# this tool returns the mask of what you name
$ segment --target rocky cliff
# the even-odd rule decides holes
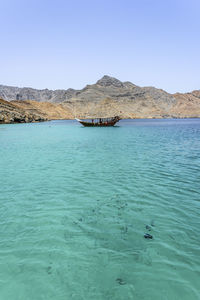
[[[10,102],[0,99],[0,123],[19,123],[34,122],[38,122],[47,120],[47,116],[37,112],[29,112],[18,106]]]
[[[67,89],[69,90],[38,90],[30,88],[23,88],[11,87],[0,85],[0,97],[6,100],[15,100],[14,105],[22,105],[24,109],[36,109],[44,114],[49,118],[72,118],[77,117],[81,118],[98,117],[107,117],[115,115],[119,115],[123,118],[167,118],[200,117],[200,91],[194,91],[190,93],[183,94],[179,93],[174,94],[170,94],[163,90],[152,87],[139,87],[130,82],[122,82],[115,78],[111,77],[105,76],[92,85],[88,85],[81,90]],[[22,101],[28,99],[37,101]]]
[[[74,117],[69,110],[63,107],[63,105],[43,102],[39,103],[35,101],[27,100],[29,101],[13,101],[9,102],[2,99],[0,99],[0,123],[17,123],[38,122],[45,121],[55,119],[71,119]]]

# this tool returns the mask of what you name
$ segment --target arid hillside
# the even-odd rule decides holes
[[[178,93],[174,94],[174,96],[176,99],[176,104],[173,108],[172,112],[175,116],[179,118],[196,117],[200,118],[200,90],[196,91],[194,91],[190,93],[183,93],[185,94]]]
[[[11,103],[21,108],[30,113],[34,113],[38,114],[43,115],[49,120],[58,119],[73,119],[74,117],[69,109],[61,104],[52,103],[44,102],[39,102],[31,100],[28,100],[24,101],[11,101]]]
[[[0,99],[0,123],[17,123],[38,122],[45,121],[55,119],[69,119],[73,118],[73,117],[69,110],[65,109],[62,105],[58,104],[48,103],[42,102],[44,103],[39,103],[35,101],[13,101],[9,102],[2,99]]]
[[[0,123],[20,123],[35,122],[39,122],[47,120],[47,117],[44,115],[40,113],[34,112],[29,112],[18,106],[10,102],[0,99]]]
[[[0,85],[0,97],[5,100],[9,100],[14,105],[30,114],[35,114],[48,119],[72,119],[75,117],[81,118],[110,117],[118,114],[122,118],[181,118],[200,117],[200,91],[194,91],[190,93],[180,94],[182,93],[170,94],[163,90],[152,87],[139,87],[130,82],[122,82],[115,78],[111,77],[105,76],[92,85],[88,85],[81,90],[67,89],[69,90],[38,90],[30,88],[19,88]]]

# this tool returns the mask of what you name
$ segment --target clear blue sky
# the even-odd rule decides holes
[[[189,91],[200,88],[200,0],[194,0],[49,0],[0,0],[0,84],[55,89],[82,88],[87,84],[91,84],[95,82],[105,74],[115,77],[123,81],[130,81],[141,86],[155,86],[171,92],[182,91]]]

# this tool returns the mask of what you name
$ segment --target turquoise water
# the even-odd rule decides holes
[[[196,119],[188,120],[142,120],[120,121],[117,128],[84,128],[74,121],[54,121],[45,123],[4,125],[0,125],[0,300],[38,300],[42,299],[63,300],[133,300],[176,300],[200,300],[200,120]],[[154,239],[144,239],[145,232],[151,234]]]

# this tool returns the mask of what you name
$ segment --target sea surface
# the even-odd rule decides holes
[[[200,300],[200,119],[181,120],[121,120],[116,127],[104,128],[84,128],[76,121],[54,121],[42,123],[0,125],[0,300],[189,300]],[[143,238],[146,233],[153,235],[152,239]]]

